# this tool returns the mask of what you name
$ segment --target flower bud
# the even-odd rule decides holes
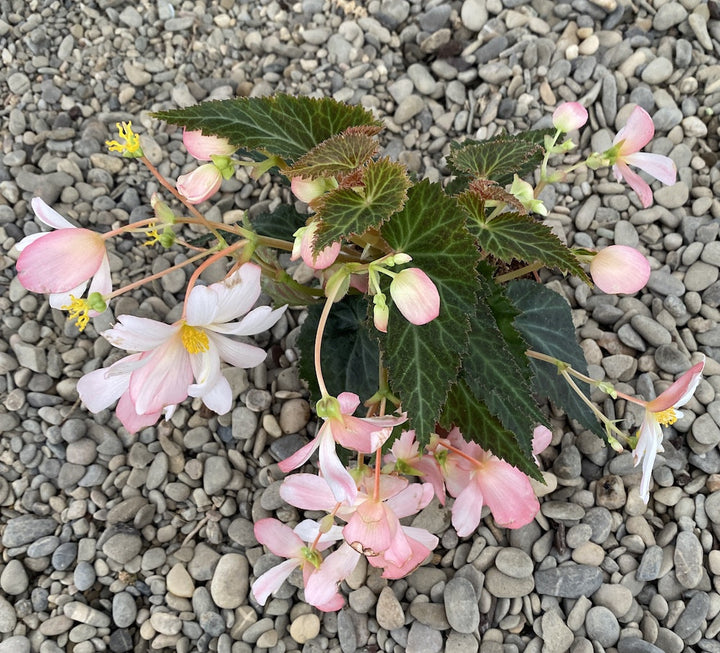
[[[229,143],[227,139],[211,135],[209,136],[203,135],[200,130],[188,131],[185,129],[183,133],[183,142],[190,155],[201,161],[210,161],[212,155],[232,156],[237,148]]]
[[[340,242],[331,243],[316,254],[313,246],[313,242],[318,226],[318,221],[313,221],[308,226],[298,229],[294,234],[295,239],[291,256],[291,260],[295,260],[301,256],[306,265],[316,270],[321,270],[326,268],[334,263],[340,251],[341,247]]]
[[[338,184],[334,178],[322,178],[310,180],[299,177],[293,177],[291,180],[291,189],[294,195],[300,200],[309,204],[315,199],[321,196],[329,190],[336,188]]]
[[[373,315],[374,325],[377,330],[386,334],[389,315],[389,310],[386,303],[385,294],[379,293],[373,296],[374,309],[373,310]]]
[[[419,268],[407,268],[398,273],[390,284],[390,294],[396,305],[405,318],[413,324],[420,325],[428,323],[439,315],[440,300],[437,288],[430,278]]]
[[[616,294],[620,293],[629,294],[636,293],[647,284],[650,274],[650,265],[646,258],[637,250],[628,246],[614,245],[605,248],[597,253],[590,263],[590,272],[594,283],[604,292],[610,294]]]
[[[198,204],[208,199],[217,192],[220,187],[223,178],[217,167],[213,163],[203,165],[189,173],[178,177],[176,186],[179,193],[185,197],[190,204]]]
[[[553,124],[558,131],[565,133],[576,130],[583,126],[587,122],[588,116],[587,109],[578,102],[567,102],[558,106],[553,115]]]

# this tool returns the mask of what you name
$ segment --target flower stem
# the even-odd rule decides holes
[[[328,397],[329,393],[326,386],[322,372],[321,361],[321,352],[322,338],[332,305],[333,305],[335,298],[340,289],[343,284],[336,283],[327,298],[320,317],[317,328],[314,346],[314,364],[317,381],[322,397]]]
[[[110,293],[107,297],[107,299],[111,299],[145,284],[160,278],[165,275],[182,268],[187,265],[192,263],[210,254],[210,250],[206,250],[182,262],[171,267],[127,285]]]
[[[106,240],[117,235],[124,233],[130,232],[135,229],[157,222],[157,220],[154,216],[153,218],[146,219],[135,222],[104,233],[100,234],[103,239]]]
[[[534,262],[536,263],[529,264],[521,268],[496,277],[495,280],[498,283],[503,283],[523,276],[530,273],[538,270],[543,267],[543,263],[539,262]]]

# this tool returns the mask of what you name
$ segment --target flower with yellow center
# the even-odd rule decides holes
[[[131,122],[116,123],[119,137],[126,142],[122,143],[116,140],[106,141],[109,151],[120,152],[126,157],[133,158],[138,158],[144,156],[140,143],[139,136],[133,131]]]
[[[232,394],[229,383],[221,371],[221,361],[243,368],[255,367],[265,359],[265,350],[236,340],[231,336],[248,336],[267,330],[279,319],[286,307],[273,310],[266,305],[250,310],[260,296],[260,268],[248,262],[223,282],[193,288],[186,303],[184,319],[170,325],[150,319],[125,315],[118,318],[118,324],[101,334],[113,345],[136,353],[109,367],[92,372],[79,379],[78,390],[81,398],[92,412],[99,412],[119,399],[116,413],[128,431],[134,432],[157,421],[161,414],[190,396],[200,397],[207,407],[219,413],[228,412],[232,405]]]
[[[649,500],[649,488],[652,471],[657,452],[664,451],[662,444],[663,435],[661,426],[670,426],[682,417],[682,412],[676,409],[688,402],[693,395],[701,379],[705,362],[703,358],[654,400],[647,402],[640,402],[645,408],[645,416],[638,432],[638,441],[633,453],[635,467],[643,460],[643,470],[640,488],[640,496],[646,504]]]

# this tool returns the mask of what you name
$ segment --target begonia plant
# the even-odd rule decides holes
[[[257,541],[288,560],[254,581],[255,599],[262,605],[295,568],[302,568],[306,600],[321,610],[338,610],[344,603],[336,588],[363,555],[388,578],[400,578],[427,560],[439,540],[426,530],[401,523],[436,499],[452,505],[452,522],[460,537],[471,537],[484,517],[515,529],[533,520],[540,507],[529,479],[543,480],[539,455],[553,437],[542,405],[551,400],[582,428],[596,433],[616,449],[635,446],[635,464],[643,463],[640,493],[647,503],[655,453],[662,450],[662,426],[673,423],[699,383],[704,363],[698,363],[661,395],[648,401],[617,392],[609,382],[589,377],[567,301],[541,282],[541,268],[573,276],[608,293],[635,293],[647,283],[651,266],[639,250],[615,244],[598,252],[567,246],[543,219],[550,211],[539,194],[546,185],[566,179],[583,164],[592,170],[610,168],[631,186],[643,208],[653,201],[649,184],[627,166],[639,167],[666,184],[675,182],[675,166],[667,156],[640,152],[655,132],[649,114],[636,107],[608,150],[563,168],[563,157],[577,146],[566,135],[584,127],[589,113],[579,102],[560,105],[545,129],[452,143],[446,156],[447,181],[414,180],[403,165],[381,154],[382,125],[370,111],[333,101],[280,95],[270,98],[240,98],[155,113],[156,127],[177,135],[200,165],[170,182],[143,153],[142,140],[129,123],[118,124],[119,140],[108,141],[110,150],[144,163],[164,189],[150,199],[154,216],[101,233],[73,225],[37,198],[31,204],[37,218],[56,231],[28,236],[18,244],[17,279],[28,289],[50,295],[51,306],[67,310],[82,331],[120,295],[184,267],[192,268],[179,319],[171,324],[124,314],[100,335],[130,355],[80,378],[78,395],[92,413],[117,403],[116,414],[125,430],[133,434],[169,416],[187,397],[199,397],[208,409],[224,414],[233,408],[233,394],[223,366],[253,367],[265,361],[265,351],[240,339],[272,328],[288,306],[306,311],[299,338],[300,367],[322,423],[306,444],[276,466],[277,475],[286,474],[280,496],[299,509],[326,512],[325,518],[291,527],[269,518],[255,524]],[[147,246],[188,249],[192,254],[180,263],[113,290],[105,246],[109,238],[127,233],[142,235]],[[208,220],[209,201],[241,167],[260,183],[284,184],[286,202],[236,222]],[[590,388],[645,406],[645,419],[636,437],[626,433],[589,400]],[[201,274],[220,260],[228,262],[225,279],[206,285]],[[276,305],[255,307],[263,289]]]

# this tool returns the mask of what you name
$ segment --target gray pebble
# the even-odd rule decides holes
[[[585,624],[586,630],[588,637],[602,645],[605,649],[617,643],[620,633],[620,626],[616,617],[608,608],[601,606],[594,606],[588,610],[586,617]]]
[[[467,579],[455,577],[449,580],[445,586],[444,595],[445,612],[449,623],[455,631],[463,633],[472,633],[477,629],[480,617],[478,606],[478,598],[472,584]]]
[[[691,532],[683,531],[678,534],[674,553],[675,573],[678,581],[684,588],[691,589],[697,586],[702,578],[703,572],[703,552],[701,544],[695,535]]]
[[[566,564],[557,568],[535,571],[535,588],[538,593],[567,598],[577,598],[584,595],[589,596],[597,590],[602,583],[602,571],[598,568],[585,565]]]
[[[58,525],[53,519],[45,518],[39,518],[28,516],[22,516],[9,519],[5,527],[2,538],[2,543],[4,547],[9,548],[19,547],[37,540],[44,536],[53,534]]]

